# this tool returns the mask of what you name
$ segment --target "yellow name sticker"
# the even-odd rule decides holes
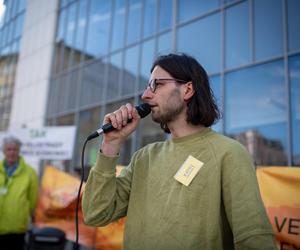
[[[174,176],[175,179],[179,182],[186,186],[190,186],[189,185],[199,171],[203,165],[204,163],[200,161],[194,157],[190,155],[188,157],[182,165]]]

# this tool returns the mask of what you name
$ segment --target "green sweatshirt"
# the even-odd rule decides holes
[[[119,177],[115,178],[115,167],[119,157],[109,157],[99,153],[97,161],[90,173],[83,195],[83,211],[85,223],[95,226],[103,226],[122,217],[127,216],[124,235],[123,249],[134,250],[218,249],[276,249],[276,243],[260,195],[254,167],[251,159],[245,149],[236,141],[216,133],[208,127],[200,132],[180,138],[173,139],[148,145],[135,153],[128,167],[124,168]],[[190,154],[204,164],[188,187],[174,179],[174,175]]]
[[[25,163],[22,156],[19,161],[19,165],[18,167],[11,177],[8,177],[5,171],[4,165],[3,161],[0,161],[0,190],[6,189],[7,191],[5,195],[2,190],[0,194],[0,235],[14,233],[25,233],[27,230],[28,223],[31,215],[36,204],[38,195],[38,178],[35,170]]]

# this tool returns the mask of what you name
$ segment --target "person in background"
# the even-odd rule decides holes
[[[35,171],[32,167],[25,163],[24,159],[20,155],[21,142],[15,137],[6,137],[3,141],[3,146],[4,160],[0,162],[0,250],[24,250],[24,237],[32,214],[36,205],[38,194],[38,177]]]
[[[83,195],[83,214],[86,225],[103,226],[122,217],[127,216],[124,235],[123,249],[134,250],[159,250],[242,249],[276,249],[276,242],[260,195],[253,162],[245,148],[239,142],[215,132],[210,127],[219,119],[220,114],[211,89],[206,71],[194,58],[185,54],[169,54],[157,58],[152,66],[150,80],[141,98],[151,106],[153,121],[159,123],[162,129],[172,135],[166,141],[149,144],[137,151],[133,156],[129,165],[123,169],[119,176],[115,177],[115,170],[121,147],[126,139],[137,127],[140,118],[135,108],[130,104],[124,105],[114,112],[106,115],[103,123],[111,123],[116,130],[104,135],[97,160],[89,175]],[[128,119],[133,120],[127,124]]]

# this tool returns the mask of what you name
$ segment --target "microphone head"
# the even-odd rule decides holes
[[[150,114],[151,110],[151,106],[147,103],[143,103],[135,107],[136,108],[138,113],[141,118],[143,118],[149,114]]]

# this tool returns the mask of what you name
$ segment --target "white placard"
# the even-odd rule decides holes
[[[2,132],[0,134],[0,150],[1,148],[0,156],[3,160],[2,146],[2,142],[3,138],[10,135],[18,138],[22,142],[21,153],[22,156],[31,158],[35,158],[39,160],[67,160],[72,158],[73,151],[75,139],[76,127],[74,126],[53,126],[55,127],[32,128],[27,128],[15,130],[14,131]]]

